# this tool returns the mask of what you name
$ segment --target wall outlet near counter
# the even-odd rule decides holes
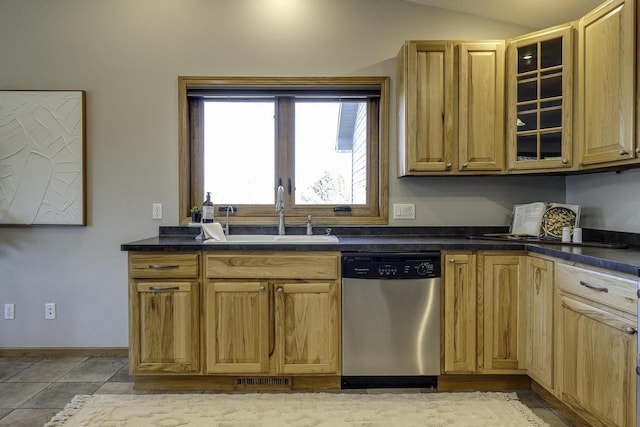
[[[45,306],[45,319],[49,320],[53,320],[56,319],[56,304],[54,303],[46,303]]]
[[[4,319],[10,320],[14,320],[15,312],[15,304],[9,303],[10,304],[5,304],[4,309]]]
[[[163,219],[162,218],[162,204],[160,203],[153,203],[152,206],[152,219],[157,220]]]
[[[415,204],[393,204],[393,219],[415,219]]]

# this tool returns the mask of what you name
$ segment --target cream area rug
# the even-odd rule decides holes
[[[528,408],[519,401],[515,393],[480,392],[462,393],[441,393],[358,394],[354,393],[258,393],[234,394],[78,395],[44,427],[63,426],[156,427],[201,426],[280,427],[284,426],[317,427],[361,426],[373,427],[450,426],[489,426],[493,427],[548,426]]]

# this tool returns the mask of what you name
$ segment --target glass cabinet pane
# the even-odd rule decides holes
[[[562,65],[562,38],[557,38],[546,41],[540,42],[541,58],[541,69]]]
[[[538,67],[538,48],[537,43],[531,45],[525,46],[518,48],[518,74],[536,70]]]
[[[561,127],[562,125],[562,109],[553,109],[551,110],[542,110],[540,113],[540,129],[545,129]]]
[[[540,95],[541,99],[550,98],[555,97],[562,96],[562,75],[553,75],[553,76],[541,78],[540,83],[540,89],[541,94]]]
[[[562,136],[561,132],[554,132],[550,133],[540,133],[540,159],[557,159],[561,158],[562,154]]]
[[[518,113],[517,128],[518,132],[538,129],[538,125],[537,110],[532,112],[524,113]]]
[[[526,79],[526,80],[518,81],[517,92],[518,90],[518,102],[521,102],[535,100],[537,99],[537,80]]]
[[[517,161],[537,160],[537,137],[534,133],[534,135],[517,135]]]

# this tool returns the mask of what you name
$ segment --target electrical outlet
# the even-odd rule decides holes
[[[160,203],[153,203],[152,208],[152,219],[157,220],[163,219],[162,218],[162,204]]]
[[[56,304],[54,303],[46,303],[45,306],[45,319],[50,320],[56,319]]]
[[[393,219],[415,219],[415,204],[393,204]]]
[[[4,319],[12,320],[14,319],[15,309],[15,304],[5,304],[4,309]]]

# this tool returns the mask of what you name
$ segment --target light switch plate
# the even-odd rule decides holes
[[[15,311],[15,304],[5,304],[4,309],[4,319],[12,320],[14,319]]]
[[[415,219],[415,204],[393,204],[393,219]]]

